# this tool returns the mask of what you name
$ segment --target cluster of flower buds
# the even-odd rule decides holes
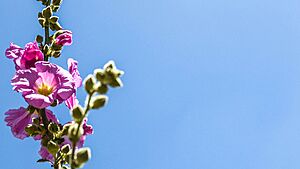
[[[91,158],[91,152],[89,148],[83,146],[87,135],[93,134],[93,130],[92,126],[87,124],[89,110],[98,109],[104,106],[108,100],[107,94],[109,87],[115,88],[123,86],[120,78],[123,74],[123,71],[117,69],[114,62],[110,61],[104,65],[103,69],[96,69],[93,75],[88,75],[84,81],[84,87],[87,93],[87,98],[83,108],[79,103],[76,97],[76,93],[78,89],[82,84],[82,80],[78,68],[78,62],[70,57],[68,60],[68,71],[59,66],[48,61],[49,57],[56,58],[60,56],[64,46],[68,46],[72,44],[72,32],[68,30],[63,30],[58,21],[59,17],[53,16],[53,12],[57,12],[63,0],[37,0],[42,2],[45,7],[38,15],[38,19],[45,31],[45,36],[37,35],[35,41],[27,44],[24,49],[12,43],[5,53],[6,57],[13,60],[15,65],[16,73],[11,82],[14,90],[20,93],[28,104],[27,108],[11,109],[6,112],[5,120],[15,137],[21,139],[31,137],[35,140],[40,141],[41,147],[39,153],[41,157],[37,162],[50,162],[53,169],[70,169],[81,168]],[[72,120],[65,124],[61,124],[53,112],[48,108],[60,105],[64,102],[71,114]],[[50,28],[54,32],[50,36]]]

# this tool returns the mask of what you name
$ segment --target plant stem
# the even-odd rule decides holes
[[[87,104],[85,109],[83,118],[78,122],[78,126],[76,132],[76,137],[79,133],[80,128],[82,124],[82,123],[84,120],[87,114],[90,109],[90,102],[92,97],[95,92],[93,90],[93,92],[89,94],[87,103],[85,104]],[[74,161],[75,157],[75,151],[78,140],[73,142],[72,143],[72,148],[71,163],[71,168],[74,169],[75,169],[73,165],[72,165]]]

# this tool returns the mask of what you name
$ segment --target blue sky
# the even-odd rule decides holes
[[[300,168],[300,15],[300,1],[294,0],[166,0],[87,0],[85,1],[64,1],[59,15],[62,22],[62,26],[73,31],[74,37],[74,45],[65,48],[63,55],[59,60],[50,60],[65,67],[67,58],[72,57],[78,60],[81,73],[84,77],[111,59],[115,60],[119,68],[125,70],[124,88],[110,91],[109,105],[100,111],[90,112],[89,121],[94,126],[95,134],[87,139],[86,145],[92,148],[93,157],[85,169],[293,169]],[[2,75],[0,81],[1,99],[0,118],[4,120],[4,112],[9,109],[27,105],[19,94],[11,91],[10,80],[14,74],[14,68],[12,62],[4,57],[4,51],[12,41],[22,46],[33,40],[37,33],[43,33],[35,17],[42,6],[33,0],[0,1],[1,26],[0,31],[0,49],[3,53],[0,58]],[[2,167],[8,169],[30,169],[51,168],[44,164],[37,164],[39,144],[31,139],[20,141],[13,137],[8,128],[3,121],[0,125],[0,159]],[[70,113],[63,105],[55,110],[62,122],[67,122]],[[82,88],[79,92],[80,102],[84,101],[84,92]]]

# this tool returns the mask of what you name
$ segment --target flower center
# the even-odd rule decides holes
[[[53,87],[50,86],[44,83],[43,83],[38,87],[37,92],[40,94],[46,96],[50,95],[53,91]]]

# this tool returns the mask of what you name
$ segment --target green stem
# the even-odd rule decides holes
[[[93,90],[93,92],[89,94],[87,104],[85,109],[83,118],[78,122],[78,126],[76,130],[76,137],[79,133],[79,131],[83,121],[87,114],[90,109],[90,105],[91,99],[94,93],[95,93]],[[75,157],[75,152],[76,146],[78,141],[73,141],[72,144],[72,148],[71,163],[71,168],[74,169],[75,169],[73,165],[72,164],[74,163]]]

